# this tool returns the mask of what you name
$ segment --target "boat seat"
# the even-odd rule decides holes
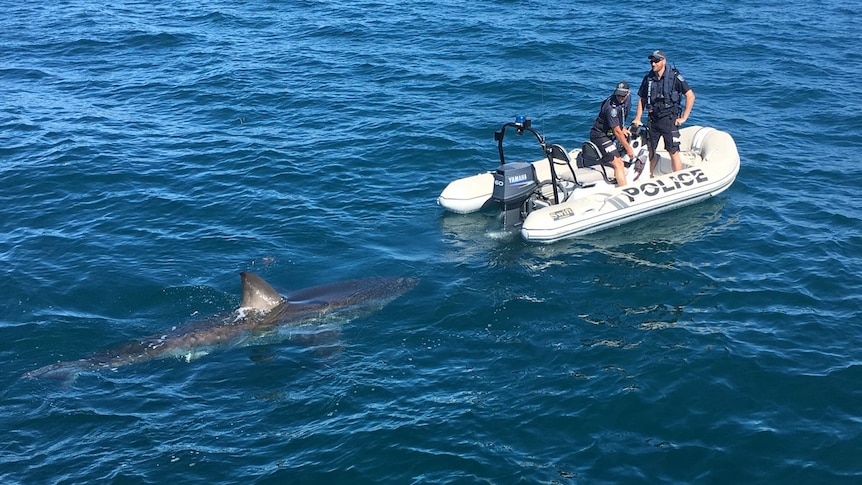
[[[601,159],[600,151],[596,145],[590,141],[585,141],[582,146],[582,149],[578,157],[577,162],[577,167],[587,167],[599,164]]]
[[[562,180],[573,182],[582,187],[590,187],[602,182],[608,182],[608,177],[606,168],[611,166],[597,162],[592,165],[585,165],[583,155],[584,149],[567,152],[561,146],[555,145],[551,147],[551,156],[556,164],[566,167],[561,167],[557,169],[557,176]],[[588,159],[598,160],[598,150],[593,143],[587,142],[592,145],[587,147]],[[569,169],[574,169],[574,174],[571,173]]]
[[[577,168],[577,178],[584,186],[592,186],[600,182],[607,182],[607,177],[600,165],[594,165],[596,166]]]
[[[555,162],[560,164],[565,163],[569,163],[570,159],[568,154],[565,149],[561,146],[557,144],[550,145],[550,156]]]
[[[588,186],[593,184],[588,183],[586,184],[581,179],[577,165],[577,160],[573,165],[572,156],[577,151],[568,152],[560,145],[555,144],[550,146],[549,156],[554,164],[560,166],[560,168],[555,168],[554,171],[557,177],[561,180],[572,182],[577,186]]]
[[[596,174],[600,174],[603,179],[609,183],[615,183],[615,179],[613,177],[608,175],[607,168],[613,169],[611,165],[601,162],[601,153],[596,145],[590,141],[583,142],[582,149],[577,160],[577,166],[580,168],[592,168],[593,175],[593,179]]]

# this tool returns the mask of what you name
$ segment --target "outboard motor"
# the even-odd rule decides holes
[[[524,162],[516,162],[502,165],[494,172],[494,184],[492,200],[499,203],[503,206],[503,221],[505,229],[510,229],[523,222],[522,213],[522,207],[534,192],[538,185],[535,169],[532,164]]]

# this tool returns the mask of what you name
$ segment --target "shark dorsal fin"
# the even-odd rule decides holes
[[[241,308],[249,308],[261,311],[269,311],[281,303],[283,299],[280,294],[259,276],[249,272],[240,273],[242,284],[242,299]]]

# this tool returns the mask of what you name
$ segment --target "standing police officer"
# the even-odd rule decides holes
[[[695,93],[675,67],[668,68],[665,53],[660,50],[655,50],[648,57],[651,64],[651,71],[646,74],[638,91],[639,101],[633,124],[639,125],[644,109],[648,112],[650,171],[652,177],[658,158],[655,153],[659,140],[664,137],[665,147],[670,155],[672,171],[682,170],[682,161],[679,153],[680,145],[680,137],[679,126],[683,124],[689,116],[695,100]],[[681,103],[683,95],[685,99],[684,112]]]
[[[619,82],[613,94],[602,103],[599,113],[590,132],[590,141],[600,149],[602,163],[610,163],[613,167],[617,186],[626,186],[625,168],[616,144],[613,139],[615,138],[626,151],[630,159],[634,161],[634,152],[627,139],[631,132],[625,128],[626,119],[631,107],[630,91],[628,82]]]

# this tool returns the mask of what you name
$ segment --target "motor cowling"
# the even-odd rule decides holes
[[[494,184],[492,200],[503,205],[504,223],[505,227],[511,227],[522,222],[521,208],[534,192],[538,185],[535,169],[532,164],[524,162],[515,162],[501,165],[494,173]]]

